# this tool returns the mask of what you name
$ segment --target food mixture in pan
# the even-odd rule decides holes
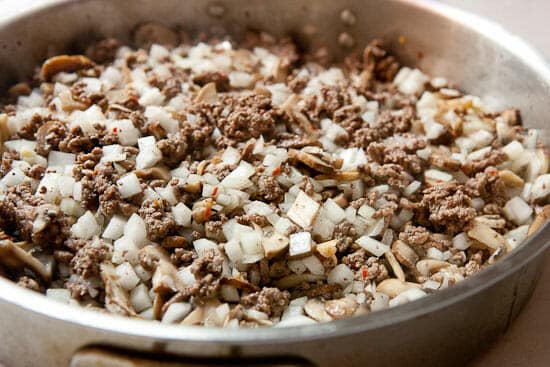
[[[176,324],[227,327],[285,326],[313,324],[398,306],[461,282],[510,253],[545,221],[548,210],[544,205],[550,192],[549,156],[536,131],[523,128],[519,110],[511,109],[495,112],[478,97],[463,94],[444,78],[431,78],[419,70],[403,67],[376,40],[338,65],[329,63],[326,49],[303,54],[292,41],[255,33],[238,43],[205,37],[192,41],[156,24],[145,24],[135,32],[135,49],[111,39],[99,42],[81,55],[51,57],[38,69],[33,82],[15,84],[0,104],[2,151],[0,190],[0,275],[62,302],[122,315]]]

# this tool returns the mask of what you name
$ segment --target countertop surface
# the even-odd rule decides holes
[[[546,265],[538,285],[532,298],[523,311],[503,336],[486,352],[477,358],[471,363],[471,367],[537,367],[550,366],[550,256],[547,256]],[[500,23],[508,29],[527,40],[550,60],[550,40],[548,36],[546,23],[550,12],[550,1],[545,0],[441,0],[444,2],[477,13]],[[38,0],[19,0],[22,6]],[[45,2],[50,0],[39,0]]]

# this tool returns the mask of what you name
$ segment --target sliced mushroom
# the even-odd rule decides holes
[[[533,222],[529,228],[527,236],[528,235],[529,236],[536,232],[542,225],[546,223],[546,222],[550,216],[550,205],[545,205],[537,214]]]
[[[110,263],[104,262],[100,264],[100,275],[105,287],[105,307],[110,312],[127,316],[136,316],[136,313],[132,306],[128,292],[117,283],[118,275],[116,274],[115,267]]]
[[[353,298],[344,297],[344,298],[333,300],[329,300],[325,302],[325,310],[332,318],[339,319],[346,317],[352,316],[358,308],[358,304]]]
[[[180,278],[177,274],[177,269],[171,262],[167,261],[160,261],[153,275],[152,280],[152,287],[154,291],[159,294],[169,294],[174,293],[180,291],[185,291],[186,287],[185,286]]]
[[[331,316],[325,311],[325,303],[318,298],[309,299],[305,304],[304,309],[305,313],[312,318],[320,322],[324,322],[332,320]]]
[[[264,237],[262,244],[265,254],[266,258],[270,259],[284,252],[288,248],[289,244],[289,238],[286,236],[278,233],[274,233],[269,237]]]
[[[163,311],[163,306],[165,303],[165,296],[160,294],[156,294],[153,303],[153,320],[160,320],[162,319]]]
[[[450,266],[450,264],[444,261],[432,259],[424,259],[419,261],[416,265],[416,268],[418,272],[422,275],[427,277],[431,275],[432,274],[437,272],[443,268]]]
[[[414,268],[415,265],[419,258],[415,251],[407,244],[400,240],[396,240],[392,246],[392,251],[395,256],[399,262],[408,268]]]
[[[298,109],[297,105],[300,99],[298,95],[292,93],[287,99],[280,107],[290,118],[290,120],[298,125],[298,129],[292,129],[295,130],[299,130],[295,132],[301,133],[303,131],[307,135],[311,136],[315,134],[315,131],[308,118]]]
[[[158,179],[166,181],[170,181],[171,177],[169,170],[165,167],[160,167],[156,166],[151,168],[135,170],[134,172],[138,178],[143,179],[149,180],[154,179]]]
[[[27,96],[31,94],[32,90],[28,83],[24,82],[22,82],[16,84],[9,88],[8,92],[11,98],[16,98],[20,96]]]
[[[387,250],[384,254],[395,276],[400,280],[405,281],[405,274],[399,263],[391,250]]]
[[[259,291],[260,289],[259,287],[245,280],[238,278],[233,277],[231,278],[227,278],[225,277],[221,279],[221,284],[224,285],[229,285],[234,287],[238,289],[244,290],[250,293]]]
[[[198,306],[192,311],[187,315],[181,323],[183,325],[200,325],[204,319],[205,318],[206,308],[203,306]]]
[[[494,229],[502,229],[506,227],[506,220],[499,215],[483,215],[475,218],[474,219],[475,221],[486,225]]]
[[[216,87],[215,83],[212,82],[205,85],[200,89],[196,98],[197,102],[201,102],[209,104],[213,104],[217,102],[217,94]]]
[[[178,34],[167,27],[160,24],[150,22],[152,23],[145,23],[138,26],[134,32],[134,42],[138,47],[146,49],[150,47],[153,44],[158,44],[171,47],[177,46],[179,42]]]
[[[332,174],[327,175],[325,174],[316,176],[315,179],[318,180],[334,179],[333,180],[348,182],[346,181],[352,181],[364,178],[367,174],[357,171],[343,171],[341,172],[336,172]]]
[[[3,151],[3,143],[7,140],[9,139],[10,135],[7,123],[8,119],[8,115],[3,113],[1,114],[0,115],[0,153],[4,152]]]
[[[319,172],[326,174],[330,174],[334,173],[335,169],[335,163],[331,156],[318,147],[305,147],[300,150],[293,149],[289,149],[288,154],[290,159],[294,159],[299,161],[311,168]]]
[[[308,283],[320,281],[325,279],[325,276],[321,275],[307,274],[290,274],[276,281],[275,286],[280,289],[286,289],[294,287],[307,282]]]
[[[186,183],[182,188],[185,192],[192,193],[200,193],[202,190],[202,184],[200,181],[196,181],[191,183]]]
[[[11,269],[20,270],[29,269],[47,283],[51,280],[51,268],[49,272],[45,265],[33,256],[22,248],[13,243],[11,240],[2,240],[0,243],[0,264]]]
[[[376,288],[377,292],[383,293],[387,295],[392,298],[409,289],[414,288],[422,288],[419,284],[408,282],[393,278],[382,281]]]
[[[500,247],[504,245],[506,241],[504,237],[489,226],[487,224],[481,223],[478,221],[473,221],[473,224],[470,230],[467,232],[468,236],[476,240],[490,248],[490,249],[495,250]]]
[[[520,188],[524,186],[524,180],[513,172],[509,170],[499,170],[498,174],[505,184],[510,187],[516,187]]]
[[[318,244],[315,249],[319,254],[325,258],[330,258],[336,254],[337,250],[337,248],[338,240],[331,240]]]
[[[52,77],[61,72],[65,72],[69,73],[88,68],[92,67],[94,64],[90,59],[85,56],[81,55],[59,55],[51,58],[45,61],[42,66],[42,78],[46,81],[50,81]]]

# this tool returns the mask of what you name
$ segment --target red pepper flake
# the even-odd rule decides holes
[[[112,130],[113,133],[116,134],[118,133],[118,128],[117,127],[113,127]]]
[[[215,186],[217,187],[214,187],[212,194],[212,196],[215,196],[213,197],[217,196],[217,195],[219,191],[219,187]]]
[[[212,212],[212,208],[211,205],[208,205],[205,209],[204,216],[204,220],[207,221],[208,221],[210,217]]]
[[[366,268],[362,268],[361,270],[361,274],[363,279],[366,279],[368,275],[368,269]]]
[[[274,177],[279,175],[283,172],[282,171],[281,167],[277,167],[273,170],[272,175],[273,177],[274,175]]]
[[[498,172],[496,169],[492,169],[488,171],[489,174],[493,176],[495,176],[499,173]]]

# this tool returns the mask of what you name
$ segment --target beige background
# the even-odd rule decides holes
[[[550,256],[547,256],[546,266],[532,299],[510,329],[492,348],[472,362],[471,367],[537,367],[550,366]],[[550,12],[550,0],[442,0],[442,1],[480,14],[499,22],[512,31],[528,40],[550,59],[550,36],[547,25]],[[18,0],[22,7],[30,3],[40,1],[44,3],[49,0]],[[0,0],[0,18],[18,10],[12,9],[8,12],[2,8]]]

